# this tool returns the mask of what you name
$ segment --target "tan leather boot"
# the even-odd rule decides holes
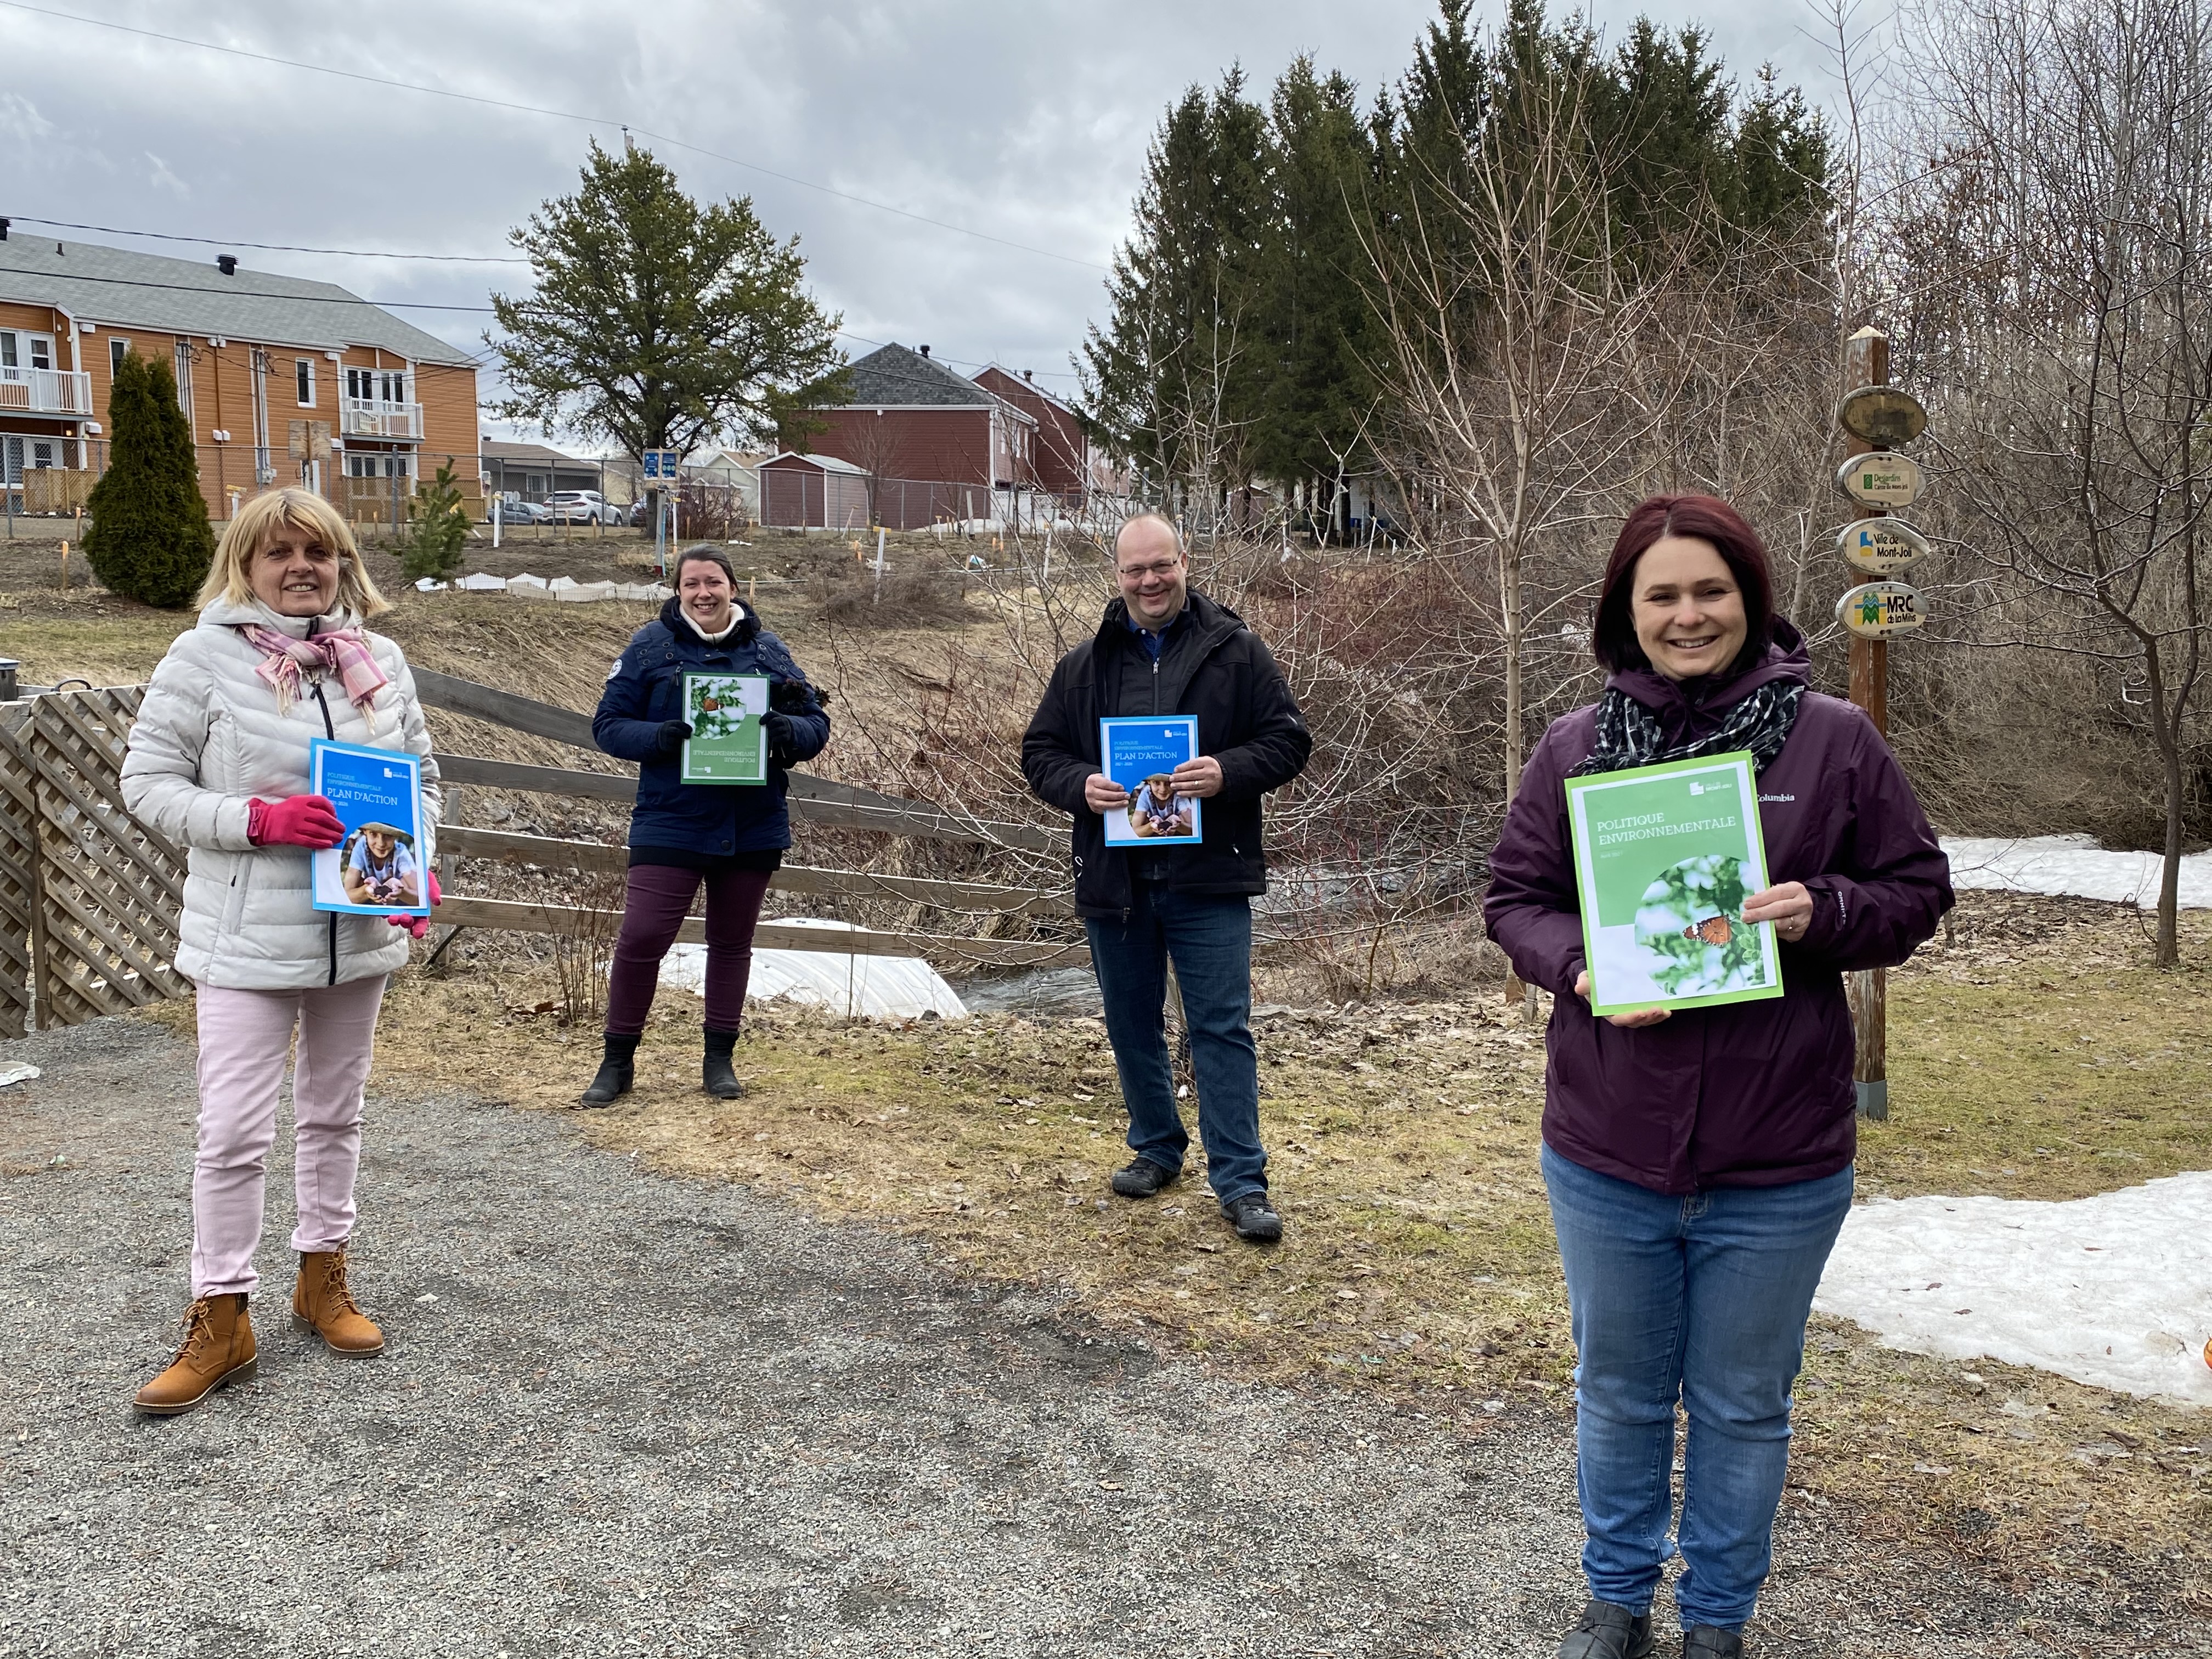
[[[381,1331],[356,1307],[347,1283],[345,1250],[301,1254],[293,1304],[295,1323],[315,1329],[332,1352],[349,1358],[368,1358],[381,1354],[385,1345]]]
[[[133,1404],[147,1414],[175,1415],[197,1408],[212,1391],[234,1381],[251,1380],[257,1372],[255,1342],[243,1292],[204,1297],[193,1301],[185,1317],[185,1335],[176,1358],[169,1366],[139,1391]]]

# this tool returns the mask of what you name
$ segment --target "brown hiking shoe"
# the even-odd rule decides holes
[[[347,1283],[343,1249],[334,1252],[302,1253],[293,1304],[295,1323],[315,1329],[331,1351],[343,1357],[367,1358],[381,1354],[385,1345],[381,1331],[356,1307]]]
[[[243,1292],[201,1297],[191,1304],[185,1316],[185,1336],[173,1362],[138,1392],[133,1404],[142,1413],[158,1415],[177,1415],[197,1408],[212,1391],[234,1381],[252,1380],[257,1370],[255,1343]]]

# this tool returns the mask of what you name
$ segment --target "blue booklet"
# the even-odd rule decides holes
[[[1109,846],[1159,848],[1199,844],[1203,836],[1200,800],[1175,796],[1170,779],[1176,767],[1199,756],[1196,719],[1189,716],[1105,718],[1101,720],[1102,772],[1130,793],[1127,806],[1103,814],[1104,840]]]
[[[372,915],[430,915],[422,853],[422,811],[420,758],[411,753],[317,738],[311,745],[309,789],[330,800],[345,833],[338,847],[312,853],[313,908],[319,911]]]

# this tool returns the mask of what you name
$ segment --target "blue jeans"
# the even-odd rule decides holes
[[[1800,1367],[1813,1293],[1851,1202],[1854,1171],[1777,1187],[1722,1188],[1673,1197],[1598,1173],[1559,1156],[1547,1145],[1540,1157],[1567,1282],[1577,1353],[1577,1490],[1588,1537],[1582,1561],[1593,1596],[1642,1612],[1649,1609],[1667,1555],[1679,1552],[1685,1567],[1674,1591],[1683,1626],[1740,1626],[1750,1617],[1771,1561],[1771,1528],[1786,1475],[1791,1386]],[[1675,1542],[1668,1540],[1677,1398],[1688,1417],[1681,1513]]]
[[[1210,1187],[1224,1205],[1246,1194],[1266,1191],[1266,1154],[1260,1141],[1255,1046],[1249,1029],[1251,927],[1248,899],[1179,893],[1157,883],[1137,881],[1127,920],[1087,918],[1086,926],[1109,1035],[1130,1121],[1127,1144],[1140,1158],[1179,1172],[1190,1139],[1179,1115],[1165,1034],[1166,966],[1171,957],[1182,996]]]

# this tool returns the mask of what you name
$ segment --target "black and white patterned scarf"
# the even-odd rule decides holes
[[[1660,715],[1618,689],[1607,687],[1597,708],[1595,745],[1589,757],[1571,770],[1569,775],[1586,775],[1744,750],[1754,755],[1755,772],[1763,773],[1787,741],[1808,686],[1802,680],[1786,677],[1759,687],[1729,709],[1722,725],[1712,732],[1671,748],[1666,747]]]

